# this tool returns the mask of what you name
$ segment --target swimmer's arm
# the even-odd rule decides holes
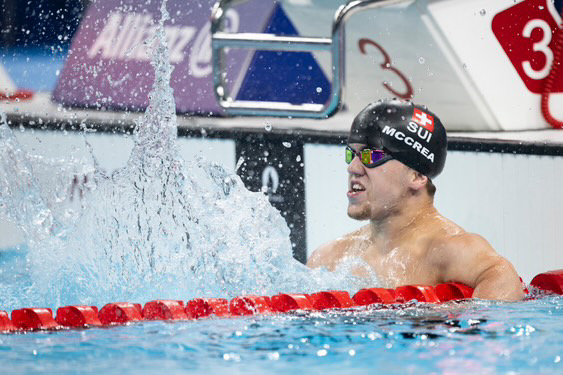
[[[520,301],[524,296],[521,283],[515,269],[509,261],[497,254],[488,242],[482,237],[476,234],[466,233],[449,239],[439,252],[445,261],[444,276],[445,281],[457,281],[474,288],[473,297],[484,299],[510,301]]]

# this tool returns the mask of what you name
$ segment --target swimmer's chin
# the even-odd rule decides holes
[[[351,218],[355,220],[366,220],[370,219],[370,215],[368,211],[369,210],[354,208],[356,207],[351,207],[349,206],[347,211],[347,215]]]

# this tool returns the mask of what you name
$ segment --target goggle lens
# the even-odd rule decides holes
[[[351,148],[347,147],[346,148],[346,163],[349,164],[351,163],[355,155],[354,151]]]
[[[391,156],[387,155],[383,150],[379,150],[366,148],[362,150],[357,152],[347,145],[346,150],[346,163],[349,164],[352,162],[355,156],[358,156],[363,164],[368,167],[374,167],[382,164],[381,161],[386,161],[391,159]]]

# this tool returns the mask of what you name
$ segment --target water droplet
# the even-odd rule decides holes
[[[326,351],[328,350],[322,349],[317,351],[317,356],[322,357],[326,356],[328,352]]]
[[[542,10],[544,9],[544,6],[538,6],[539,9]]]
[[[240,156],[236,164],[235,171],[236,172],[238,171],[244,162],[245,161],[244,157]]]
[[[482,16],[486,15],[486,10],[482,8],[481,10],[480,8],[479,14]]]
[[[321,93],[322,92],[322,88],[321,87],[317,87],[316,90],[317,93]]]
[[[464,69],[467,68],[467,64],[464,63],[462,66]]]
[[[420,57],[419,60],[418,60],[420,64],[424,64],[425,62],[425,58],[424,57]]]
[[[264,129],[268,132],[270,132],[272,129],[272,125],[267,121],[265,121]]]
[[[291,148],[291,143],[289,142],[282,142],[282,145],[287,148]]]

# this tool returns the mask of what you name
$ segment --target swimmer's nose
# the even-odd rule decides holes
[[[350,164],[348,165],[347,170],[349,174],[354,175],[363,175],[365,172],[365,168],[361,162],[360,158],[356,156],[355,156]]]

